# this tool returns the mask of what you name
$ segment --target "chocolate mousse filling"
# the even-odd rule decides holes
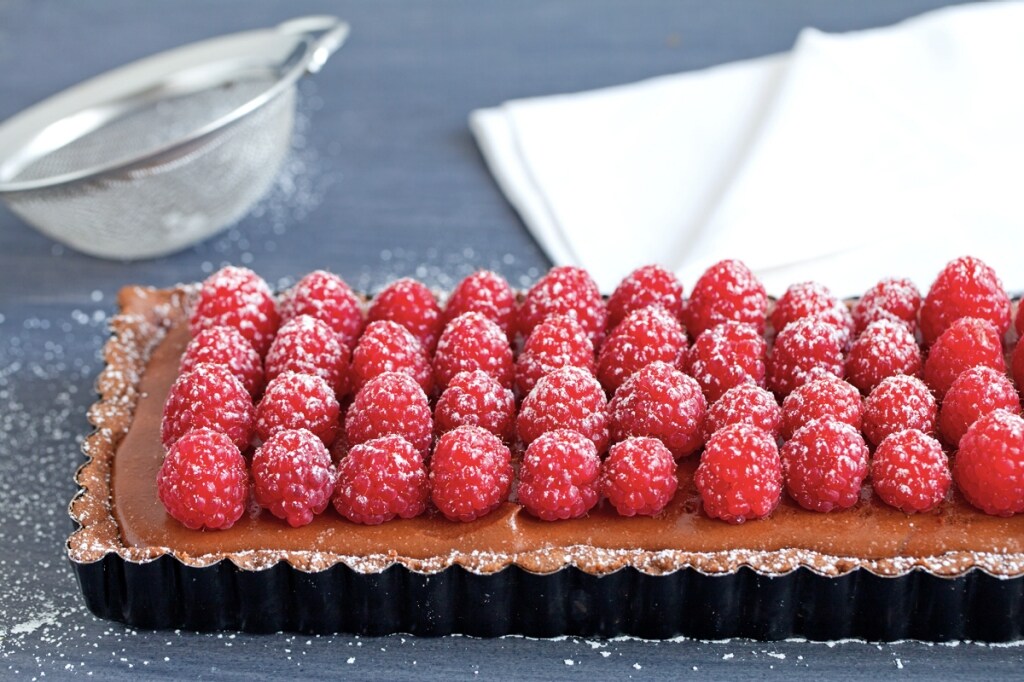
[[[452,522],[435,513],[373,526],[355,525],[329,508],[306,527],[294,528],[254,506],[234,527],[223,531],[190,531],[168,515],[156,495],[156,476],[165,452],[159,439],[162,408],[189,337],[187,313],[192,287],[162,290],[128,287],[120,295],[121,314],[113,321],[114,334],[105,350],[108,365],[98,380],[100,399],[89,414],[97,429],[83,447],[89,460],[78,472],[79,493],[71,505],[71,515],[81,526],[68,541],[72,561],[93,563],[111,552],[136,563],[170,554],[189,566],[205,566],[226,558],[244,569],[261,569],[282,561],[302,570],[317,571],[342,563],[361,572],[379,571],[395,563],[420,572],[436,572],[455,564],[480,573],[490,573],[514,564],[530,572],[550,573],[571,565],[591,574],[605,574],[628,565],[654,575],[689,567],[708,573],[726,573],[746,565],[764,574],[779,575],[803,566],[825,575],[839,575],[861,567],[881,575],[901,575],[917,567],[942,576],[957,576],[975,567],[1006,578],[1024,573],[1024,515],[1006,518],[986,515],[970,506],[957,491],[934,512],[909,515],[881,503],[865,484],[860,501],[850,510],[828,513],[807,512],[786,496],[771,517],[734,526],[705,516],[692,479],[699,454],[679,462],[679,490],[670,505],[657,517],[621,517],[604,501],[584,518],[554,522],[539,521],[511,501],[473,523]]]

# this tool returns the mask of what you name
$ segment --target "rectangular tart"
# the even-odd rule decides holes
[[[88,415],[96,429],[85,442],[86,463],[78,470],[70,514],[77,525],[66,546],[89,608],[97,615],[139,627],[214,630],[329,632],[555,636],[564,635],[781,639],[786,637],[1006,641],[1024,637],[1024,515],[1006,518],[984,515],[956,494],[935,512],[909,516],[874,499],[868,484],[859,503],[849,510],[827,514],[805,511],[786,497],[770,518],[733,526],[704,516],[693,482],[697,456],[679,463],[679,491],[668,508],[656,517],[619,518],[605,502],[581,519],[547,522],[531,517],[512,501],[473,523],[454,523],[435,513],[369,527],[349,522],[330,508],[306,527],[292,528],[257,508],[227,531],[189,531],[168,516],[156,495],[156,475],[164,454],[159,437],[162,407],[189,338],[188,313],[194,285],[170,289],[124,288],[105,353],[106,366],[97,381],[99,398]]]

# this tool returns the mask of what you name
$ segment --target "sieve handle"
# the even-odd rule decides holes
[[[306,72],[311,74],[318,72],[330,56],[345,42],[350,29],[349,24],[335,17],[328,15],[313,15],[288,20],[277,25],[276,30],[289,35],[303,35],[313,41],[312,49],[308,51],[304,66]]]

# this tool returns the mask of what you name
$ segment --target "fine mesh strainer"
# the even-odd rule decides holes
[[[136,259],[166,255],[209,236],[240,218],[270,186],[290,146],[296,102],[296,81],[306,73],[315,73],[345,40],[349,26],[333,17],[314,16],[295,19],[271,28],[223,36],[164,52],[106,73],[60,93],[28,109],[0,125],[0,196],[12,210],[45,234],[82,252],[107,258]]]

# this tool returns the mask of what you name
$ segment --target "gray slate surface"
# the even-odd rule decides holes
[[[884,25],[943,3],[923,0],[818,3],[812,0],[695,2],[390,2],[199,2],[104,0],[88,3],[0,0],[0,120],[85,77],[159,50],[216,34],[269,25],[300,14],[332,12],[353,23],[352,39],[315,79],[305,81],[296,153],[271,196],[231,231],[172,257],[138,263],[103,262],[54,245],[3,208],[0,213],[0,677],[232,677],[346,674],[357,678],[594,677],[673,679],[693,677],[835,679],[888,675],[917,679],[964,676],[990,679],[1020,677],[1024,649],[963,643],[956,645],[843,643],[671,642],[387,637],[382,639],[137,631],[96,619],[86,611],[62,547],[72,524],[66,515],[92,388],[117,289],[128,283],[163,285],[200,279],[224,262],[248,264],[274,283],[285,283],[317,267],[333,269],[357,287],[371,291],[395,276],[415,275],[443,289],[477,267],[497,269],[519,287],[530,283],[549,265],[487,174],[466,126],[467,112],[511,98],[594,88],[788,49],[802,26],[842,30]]]

